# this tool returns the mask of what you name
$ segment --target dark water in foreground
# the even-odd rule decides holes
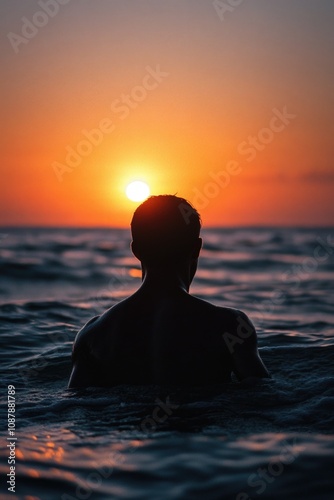
[[[250,389],[234,382],[204,390],[149,387],[119,387],[108,390],[67,391],[66,386],[70,371],[70,350],[76,332],[88,319],[134,291],[140,284],[138,265],[129,253],[129,232],[120,230],[6,230],[0,233],[0,330],[2,381],[1,422],[7,439],[7,384],[16,387],[16,494],[8,492],[5,477],[9,470],[5,440],[0,450],[1,492],[4,499],[208,499],[332,499],[334,495],[334,383],[333,366],[334,344],[334,229],[269,229],[209,230],[203,232],[205,243],[192,293],[213,303],[240,308],[249,314],[257,328],[261,355],[274,378]]]

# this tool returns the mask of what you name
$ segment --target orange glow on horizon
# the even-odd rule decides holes
[[[268,1],[261,9],[246,2],[228,14],[229,20],[222,23],[210,2],[167,2],[154,8],[139,0],[131,9],[122,2],[105,2],[92,13],[90,5],[70,3],[44,28],[15,54],[9,43],[4,55],[8,76],[4,82],[7,98],[3,107],[2,190],[0,200],[0,226],[27,226],[128,227],[137,202],[130,201],[124,193],[132,181],[144,180],[153,194],[174,194],[186,198],[200,211],[205,226],[284,225],[333,225],[332,196],[334,181],[332,154],[332,111],[333,105],[330,41],[333,37],[332,24],[327,22],[334,8],[314,9],[298,0],[290,7],[278,7],[278,2]],[[12,4],[0,19],[7,19],[5,32],[19,30],[22,16],[32,17],[33,12],[24,12],[19,4]],[[315,20],[313,28],[299,21],[303,15]]]

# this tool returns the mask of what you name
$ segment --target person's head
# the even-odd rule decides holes
[[[132,242],[132,251],[145,267],[171,267],[182,266],[192,261],[197,261],[202,241],[199,237],[201,225],[200,215],[185,199],[172,195],[152,196],[142,203],[135,211],[131,222]]]

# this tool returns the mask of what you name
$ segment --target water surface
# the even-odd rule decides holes
[[[16,386],[16,494],[8,492],[4,479],[1,486],[4,498],[47,499],[249,499],[333,499],[334,408],[333,359],[334,233],[333,229],[252,229],[211,229],[203,231],[204,247],[191,293],[214,303],[242,309],[250,316],[258,331],[260,354],[274,378],[252,388],[234,382],[209,388],[184,390],[172,388],[122,386],[110,389],[67,390],[72,342],[78,329],[91,317],[132,293],[140,284],[139,264],[129,252],[129,231],[100,229],[2,229],[0,236],[0,333],[3,388],[1,410],[5,436],[7,416],[6,394],[8,383]],[[1,472],[8,474],[7,451],[2,447],[0,455]]]

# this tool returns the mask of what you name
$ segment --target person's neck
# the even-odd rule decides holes
[[[156,267],[146,268],[142,265],[142,284],[141,289],[146,290],[152,290],[154,293],[165,292],[175,293],[181,291],[188,293],[191,282],[190,274],[187,268],[176,269],[168,267],[164,268]]]

